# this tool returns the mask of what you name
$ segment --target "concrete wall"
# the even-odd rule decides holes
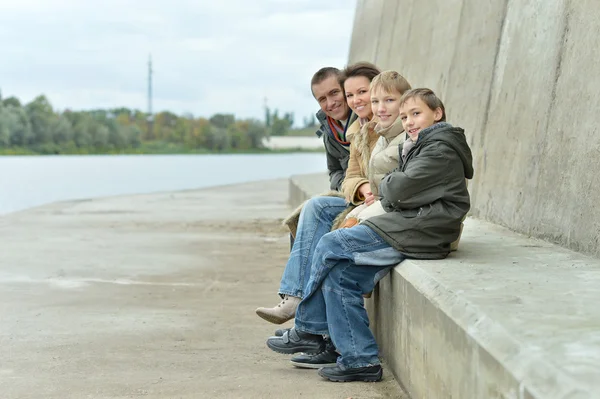
[[[600,54],[597,50],[597,34],[600,30],[600,2],[595,0],[358,0],[349,61],[370,60],[384,69],[395,69],[404,74],[414,87],[425,86],[434,89],[446,103],[450,122],[465,129],[476,160],[476,173],[471,188],[473,214],[523,233],[538,237],[600,257],[600,206],[595,206],[600,196]]]

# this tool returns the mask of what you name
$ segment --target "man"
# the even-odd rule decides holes
[[[339,81],[340,71],[333,67],[324,67],[315,73],[311,81],[311,90],[321,109],[317,112],[316,117],[320,124],[320,128],[316,132],[317,136],[323,137],[327,159],[327,165],[331,189],[339,191],[348,165],[349,155],[349,142],[346,136],[346,129],[356,118],[352,113],[346,102],[344,92]]]
[[[293,233],[291,252],[282,277],[279,294],[283,301],[273,307],[259,307],[255,312],[262,318],[272,323],[281,324],[293,318],[310,274],[310,261],[316,242],[325,234],[330,231],[333,221],[346,207],[345,199],[338,196],[317,196],[307,202],[289,218],[287,223]],[[316,115],[321,125],[316,134],[323,138],[327,157],[327,164],[330,180],[330,189],[339,191],[344,179],[349,159],[349,142],[346,136],[347,127],[356,119],[347,104],[340,80],[341,71],[332,67],[325,67],[316,72],[311,81],[311,90],[321,109]],[[311,368],[334,364],[338,354],[330,350],[313,357],[292,359],[292,363],[298,366]],[[293,237],[298,238],[295,243]]]

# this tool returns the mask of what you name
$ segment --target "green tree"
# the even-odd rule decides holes
[[[126,108],[101,109],[74,112],[69,110],[59,113],[54,112],[49,100],[44,95],[40,95],[23,107],[17,97],[0,98],[0,148],[19,147],[27,148],[39,153],[85,153],[89,151],[99,152],[140,147],[143,142],[158,141],[150,147],[160,148],[165,142],[174,143],[190,149],[199,149],[204,148],[216,151],[226,151],[232,148],[242,150],[262,147],[262,139],[270,134],[284,135],[293,124],[293,113],[286,113],[280,118],[278,111],[265,110],[269,127],[257,120],[236,120],[233,114],[218,113],[209,118],[196,118],[191,114],[177,115],[171,112],[165,111],[156,115],[152,137],[147,136],[148,124],[145,113],[138,110]]]
[[[78,148],[85,148],[89,147],[92,143],[92,139],[94,124],[94,120],[89,116],[84,114],[80,114],[76,119],[77,120],[74,126],[74,141]]]
[[[124,134],[127,141],[127,145],[131,148],[138,148],[141,144],[142,131],[140,129],[137,125],[132,125],[121,128]]]
[[[204,118],[200,118],[190,121],[191,127],[186,133],[184,140],[184,144],[188,147],[193,149],[206,148],[208,139],[212,134],[211,130],[213,127],[210,122],[210,121]]]
[[[227,128],[227,134],[229,138],[231,148],[236,149],[246,149],[250,148],[250,144],[247,133],[248,128],[248,124],[245,122],[239,122],[239,121],[232,124]]]
[[[273,122],[270,128],[270,135],[275,136],[282,136],[286,134],[290,128],[291,126],[290,121],[286,119],[282,119],[278,118],[273,120]]]
[[[191,128],[191,123],[188,119],[184,118],[177,118],[172,134],[172,141],[178,143],[184,143],[187,135],[188,137],[188,132]]]
[[[33,134],[33,144],[38,145],[43,145],[52,143],[52,133],[50,129],[51,122],[54,118],[54,113],[51,105],[44,95],[40,95],[31,102],[26,105],[25,108],[30,121]]]
[[[69,119],[64,115],[59,115],[53,119],[50,125],[50,129],[52,137],[52,141],[59,146],[72,142],[74,137],[73,131],[73,127]]]
[[[5,117],[5,113],[1,107],[0,110],[0,148],[5,148],[10,146],[11,142],[11,132],[9,124],[8,118]]]
[[[155,115],[154,122],[154,137],[157,139],[173,142],[177,140],[174,139],[175,136],[174,131],[178,120],[178,116],[172,112],[164,111]],[[148,140],[147,135],[144,135],[144,139]]]
[[[109,129],[105,126],[97,122],[91,125],[90,132],[91,144],[94,148],[98,150],[102,150],[111,147],[115,147],[111,141],[109,141]]]
[[[9,147],[11,143],[12,121],[12,116],[10,112],[4,107],[0,97],[0,148]]]
[[[221,128],[213,126],[210,130],[208,135],[206,139],[206,147],[211,150],[216,151],[224,151],[230,149],[230,141],[226,129]]]
[[[250,144],[250,148],[256,148],[254,149],[263,148],[263,138],[268,137],[268,130],[263,124],[258,121],[250,120],[248,123],[247,133]]]
[[[11,139],[11,146],[26,147],[33,143],[33,134],[28,116],[24,108],[18,107],[10,106],[5,108],[11,113],[11,126],[10,131]]]
[[[306,128],[316,127],[317,123],[316,122],[315,116],[311,114],[307,117],[303,118],[303,127]]]
[[[216,114],[209,118],[211,124],[212,124],[218,128],[225,129],[226,129],[235,122],[235,116],[232,114]]]
[[[285,113],[283,117],[279,117],[279,110],[275,109],[271,115],[270,120],[270,124],[267,125],[269,132],[271,136],[281,136],[286,135],[293,125],[294,121],[294,113]]]
[[[293,112],[289,112],[284,114],[284,119],[288,122],[290,127],[293,126],[294,122],[294,114]]]
[[[17,108],[21,108],[21,102],[16,97],[12,96],[2,100],[3,105],[7,107],[11,107],[10,106]]]

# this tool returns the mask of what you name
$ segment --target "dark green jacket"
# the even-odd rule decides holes
[[[336,140],[328,124],[326,115],[321,109],[315,116],[320,124],[320,126],[316,133],[317,137],[323,137],[326,152],[328,173],[329,173],[330,189],[340,191],[342,182],[344,180],[349,160],[349,146],[342,144]],[[356,115],[351,112],[348,126],[356,120]]]
[[[387,214],[372,217],[364,222],[393,247],[409,257],[423,259],[441,259],[446,257],[450,251],[450,244],[459,237],[461,223],[470,208],[470,199],[465,179],[473,178],[472,154],[465,137],[463,129],[454,127],[447,123],[442,122],[423,130],[420,134],[417,142],[400,163],[400,167],[385,176],[380,185],[381,202]]]

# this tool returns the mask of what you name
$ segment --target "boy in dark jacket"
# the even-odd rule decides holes
[[[306,295],[296,310],[295,326],[281,337],[270,337],[266,343],[272,350],[286,354],[299,352],[319,353],[325,345],[323,335],[329,335],[340,354],[336,367],[325,367],[319,370],[320,376],[333,381],[379,381],[382,377],[382,369],[379,361],[377,344],[369,328],[368,316],[364,307],[363,294],[370,292],[379,278],[406,258],[439,259],[446,257],[450,251],[450,244],[458,238],[462,221],[469,209],[470,202],[465,179],[473,178],[472,156],[463,131],[445,122],[445,108],[439,99],[430,89],[416,89],[406,92],[400,100],[400,115],[405,130],[411,139],[406,146],[399,148],[401,155],[400,167],[383,178],[380,187],[381,202],[386,213],[375,216],[354,227],[334,231],[322,237],[315,251]]]

